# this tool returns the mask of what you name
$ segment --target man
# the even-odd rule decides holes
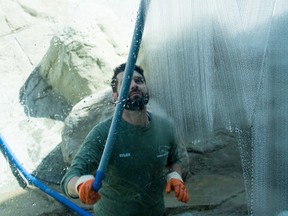
[[[110,128],[112,117],[100,123],[93,128],[85,139],[79,150],[62,180],[61,185],[65,194],[73,198],[78,198],[85,204],[94,204],[94,209],[95,215],[112,216],[142,216],[152,215],[159,216],[165,214],[163,194],[166,183],[166,192],[169,193],[172,189],[176,198],[182,202],[187,203],[189,199],[188,194],[181,176],[181,166],[182,160],[179,155],[179,147],[176,142],[174,126],[171,122],[161,117],[147,111],[146,106],[149,100],[149,93],[146,83],[143,70],[136,65],[130,87],[119,128],[116,139],[102,185],[98,193],[92,189],[94,178],[92,174],[97,170]],[[114,74],[111,84],[113,92],[112,99],[117,102],[126,64],[122,64],[114,70]]]

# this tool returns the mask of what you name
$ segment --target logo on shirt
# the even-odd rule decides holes
[[[167,146],[163,146],[159,148],[159,152],[157,156],[157,158],[164,157],[168,155],[169,153],[169,148]]]
[[[131,157],[131,153],[120,153],[119,156],[121,158]]]

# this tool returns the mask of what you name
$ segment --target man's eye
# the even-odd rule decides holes
[[[144,83],[144,79],[142,78],[136,78],[135,81],[135,83],[139,84],[143,84]]]

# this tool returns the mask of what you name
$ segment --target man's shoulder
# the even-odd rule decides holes
[[[109,117],[104,120],[100,122],[95,126],[97,126],[108,125],[106,124],[110,125],[112,121],[113,116],[111,116]]]
[[[158,113],[154,113],[148,112],[152,122],[157,125],[161,126],[165,126],[172,127],[174,126],[173,120],[168,116],[166,115],[162,115]]]
[[[110,117],[98,123],[94,126],[93,131],[99,131],[97,132],[102,131],[104,131],[102,132],[107,131],[108,131],[110,127],[112,121],[112,117]]]

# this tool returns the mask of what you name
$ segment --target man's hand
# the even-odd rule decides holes
[[[97,192],[94,191],[92,187],[94,181],[94,177],[92,176],[83,176],[78,179],[76,186],[77,191],[79,195],[79,199],[80,199],[82,203],[86,204],[91,205],[95,204],[101,197],[101,195]]]
[[[172,190],[174,191],[174,195],[177,199],[179,201],[186,203],[189,201],[189,196],[186,188],[181,177],[177,172],[173,172],[168,175],[168,180],[167,182],[165,191],[169,194],[171,191]],[[170,178],[169,176],[170,174]]]

